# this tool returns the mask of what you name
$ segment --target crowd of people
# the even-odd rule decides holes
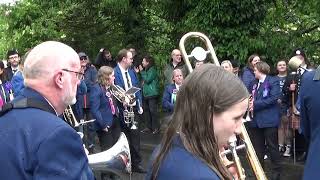
[[[8,162],[8,172],[0,171],[0,177],[7,179],[28,179],[33,178],[56,179],[94,179],[88,163],[86,150],[82,147],[82,141],[90,154],[107,150],[117,142],[121,132],[125,133],[129,143],[133,172],[147,173],[146,179],[222,179],[232,179],[238,177],[221,162],[221,153],[228,145],[229,138],[240,133],[244,116],[251,118],[245,125],[260,163],[264,166],[264,160],[270,157],[272,172],[271,179],[280,180],[282,170],[280,156],[289,157],[298,154],[297,161],[303,161],[309,156],[304,178],[308,178],[316,176],[314,165],[318,144],[315,145],[309,140],[317,136],[317,129],[313,126],[317,108],[311,108],[311,104],[319,104],[319,101],[311,102],[308,87],[314,86],[315,94],[318,84],[312,82],[317,72],[310,75],[311,68],[305,52],[297,48],[291,56],[301,61],[299,68],[291,72],[288,69],[288,59],[281,59],[273,66],[262,60],[258,54],[253,54],[248,58],[246,67],[241,68],[237,60],[221,60],[221,68],[205,61],[193,61],[194,73],[189,73],[178,48],[171,51],[169,60],[163,71],[164,90],[160,93],[158,68],[153,57],[149,55],[140,56],[134,48],[120,50],[115,59],[107,48],[101,48],[96,58],[91,61],[85,52],[75,52],[71,47],[59,42],[49,41],[40,44],[27,52],[22,58],[16,49],[7,52],[7,66],[0,60],[0,106],[2,110],[0,115],[1,143],[0,153],[4,155],[0,158],[2,162]],[[142,164],[140,148],[140,134],[157,134],[163,131],[163,140],[151,156],[150,165],[146,171]],[[71,105],[76,119],[86,121],[94,119],[94,123],[87,123],[82,130],[85,134],[83,141],[74,129],[61,120],[63,111]],[[130,102],[120,101],[113,94],[114,86],[127,91],[133,88],[141,88],[132,95]],[[127,121],[127,109],[132,110],[134,120]],[[163,112],[161,117],[159,113],[159,104]],[[180,166],[177,162],[183,162],[185,166]]]

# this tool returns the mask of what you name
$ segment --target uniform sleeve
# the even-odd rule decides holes
[[[78,88],[77,92],[79,95],[83,95],[87,93],[87,87],[84,81],[82,80],[81,80],[79,85]]]
[[[20,94],[24,87],[24,80],[22,75],[21,74],[17,74],[13,76],[11,80],[12,88],[15,98],[16,97]]]
[[[38,164],[35,169],[34,174],[34,180],[43,179],[49,180],[82,179],[94,179],[92,171],[89,167],[87,157],[84,151],[83,147],[82,142],[79,135],[70,127],[65,125],[62,125],[58,127],[43,140],[39,146],[38,151],[36,152]]]
[[[168,85],[165,89],[163,96],[162,104],[163,108],[171,112],[172,111],[173,111],[174,106],[172,102],[171,101],[171,95],[169,86]]]
[[[110,127],[111,125],[104,121],[101,113],[99,109],[100,107],[100,102],[102,97],[101,96],[100,91],[98,86],[93,86],[89,94],[90,103],[91,107],[90,106],[90,111],[92,114],[93,118],[95,118],[97,123],[98,123],[101,128],[105,128],[109,125]]]
[[[309,142],[310,140],[310,120],[308,114],[307,104],[305,101],[306,91],[307,93],[309,87],[308,83],[311,79],[304,78],[301,85],[300,89],[299,98],[301,104],[300,109],[300,113],[301,117],[300,126],[302,133]]]

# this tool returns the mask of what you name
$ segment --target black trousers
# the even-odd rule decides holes
[[[143,105],[144,111],[143,115],[144,120],[146,123],[147,128],[151,129],[152,130],[159,129],[160,126],[158,116],[158,110],[157,97],[145,97],[143,101]]]
[[[95,146],[95,140],[96,132],[94,127],[94,123],[92,122],[84,125],[84,141],[87,148],[89,148],[89,150]],[[92,118],[92,116],[89,108],[84,108],[84,117],[85,121],[91,120]]]
[[[264,167],[264,155],[266,154],[266,150],[268,150],[271,157],[270,157],[272,165],[272,168],[273,174],[280,174],[281,172],[281,167],[280,163],[281,159],[280,158],[280,154],[278,148],[278,128],[276,127],[273,127],[269,128],[248,128],[248,132],[254,148],[255,150],[262,167]]]
[[[119,120],[118,118],[114,116],[113,123],[113,124],[108,130],[108,132],[107,132],[103,130],[98,130],[97,133],[98,136],[101,149],[101,151],[104,151],[110,149],[117,141],[120,135],[121,130],[120,129],[120,125]]]
[[[128,127],[128,125],[124,123],[123,116],[121,113],[121,131],[124,132],[128,140],[130,151],[132,166],[136,166],[140,165],[141,161],[142,161],[140,151],[140,135],[139,124],[137,124],[137,128],[135,129],[131,129],[131,123]],[[135,114],[135,118],[134,116],[136,122],[139,122],[140,118],[141,115],[139,114],[135,111],[134,114]]]

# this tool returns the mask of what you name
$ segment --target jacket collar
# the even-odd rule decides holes
[[[46,98],[41,95],[40,93],[33,89],[29,87],[25,87],[21,94],[22,95],[20,95],[13,100],[14,101],[18,101],[19,99],[26,98],[31,98],[33,99],[41,102],[47,104],[48,107],[51,107],[49,108],[51,113],[57,115],[57,114],[54,108],[50,103],[51,102],[48,102]]]

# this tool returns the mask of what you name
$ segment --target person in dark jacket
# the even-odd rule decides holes
[[[310,64],[306,55],[304,51],[300,48],[294,50],[292,58],[296,58],[300,60],[301,60],[302,63],[298,69],[296,69],[288,74],[286,78],[285,83],[282,90],[283,92],[283,103],[289,108],[290,128],[293,129],[294,137],[295,137],[296,147],[295,151],[298,152],[295,154],[298,154],[297,161],[305,161],[307,155],[308,149],[308,144],[305,140],[304,136],[301,134],[300,129],[300,122],[299,111],[295,111],[293,108],[295,105],[296,109],[298,109],[296,106],[300,91],[300,87],[302,82],[302,78],[303,78],[305,72],[309,71],[310,65]],[[294,100],[294,104],[292,106],[292,100]]]
[[[117,64],[115,60],[113,60],[111,52],[107,49],[105,48],[101,48],[99,52],[96,57],[94,65],[95,65],[97,69],[98,69],[103,66],[108,66],[112,68],[114,68]]]
[[[82,72],[84,72],[84,77],[83,81],[85,82],[87,89],[87,93],[82,96],[83,100],[83,106],[82,104],[85,120],[86,121],[90,120],[92,119],[92,115],[90,111],[90,103],[89,96],[91,88],[96,82],[97,78],[97,69],[90,62],[89,57],[83,52],[78,53],[78,54],[80,61],[81,66],[82,68]],[[87,146],[90,153],[93,153],[95,144],[95,135],[96,135],[94,127],[92,123],[90,123],[84,126],[86,130],[85,133],[85,142]]]
[[[83,108],[84,102],[83,103],[84,99],[83,97],[87,94],[87,87],[84,81],[85,80],[81,80],[79,86],[78,84],[76,98],[77,99],[76,103],[72,106],[74,114],[77,120],[80,121],[85,119],[84,114],[84,106]]]
[[[140,132],[146,133],[150,133],[157,134],[159,131],[159,126],[160,126],[158,118],[158,107],[157,103],[159,93],[158,80],[158,76],[156,67],[155,67],[153,58],[150,56],[145,56],[142,61],[142,66],[140,65],[139,67],[143,89],[143,99],[144,115],[144,119],[146,123],[147,127]]]
[[[26,58],[31,50],[31,49],[20,59],[18,69],[16,73],[13,76],[11,80],[13,95],[15,97],[19,96],[22,91],[23,91],[24,87],[24,83],[23,70],[24,62]]]
[[[257,62],[260,62],[260,58],[258,54],[253,54],[248,58],[247,65],[244,69],[242,75],[242,80],[245,85],[247,88],[249,92],[251,92],[251,88],[250,86],[255,80],[255,76],[253,70],[254,72],[254,67]]]
[[[255,78],[258,80],[252,84],[252,93],[253,99],[250,103],[250,111],[253,111],[253,120],[248,122],[247,121],[249,135],[256,152],[259,160],[263,167],[264,156],[266,153],[266,148],[270,152],[272,168],[272,180],[279,180],[281,172],[280,158],[280,154],[278,150],[278,127],[280,123],[280,107],[277,100],[281,97],[279,82],[278,77],[269,76],[270,66],[265,62],[256,62],[254,69]]]
[[[16,49],[12,49],[7,52],[7,60],[8,58],[7,68],[4,70],[6,70],[6,74],[9,81],[11,81],[11,80],[13,76],[18,70],[19,68],[20,56],[17,50]]]
[[[279,152],[283,153],[283,156],[288,157],[292,156],[291,155],[291,148],[292,134],[292,130],[289,125],[289,119],[287,115],[288,113],[288,108],[284,102],[283,104],[283,95],[282,90],[284,86],[287,74],[288,69],[287,67],[287,63],[285,59],[281,59],[283,60],[279,60],[276,64],[276,70],[279,81],[281,96],[278,100],[280,107],[281,122],[278,129],[279,151]]]
[[[0,61],[0,99],[0,107],[1,109],[3,105],[10,101],[10,90],[12,89],[11,84],[8,80],[6,73],[5,68],[3,61]]]
[[[166,86],[170,84],[172,84],[172,75],[174,70],[177,69],[181,69],[183,73],[183,76],[186,77],[188,73],[188,71],[183,61],[182,60],[182,56],[180,50],[176,49],[174,49],[171,53],[171,58],[169,63],[165,66],[164,71],[164,76],[165,80],[164,85]]]
[[[23,74],[24,73],[26,87],[20,95],[14,99],[13,104],[18,103],[21,107],[21,102],[30,101],[30,100],[41,107],[26,106],[25,108],[9,108],[0,118],[0,154],[1,152],[0,161],[5,163],[5,168],[0,168],[0,179],[24,179],[28,180],[35,179],[58,180],[73,179],[85,179],[92,180],[94,179],[92,171],[89,166],[87,156],[83,147],[83,143],[77,132],[59,117],[68,106],[75,103],[76,88],[82,76],[81,69],[77,54],[72,48],[62,43],[52,41],[48,41],[40,44],[32,49],[25,62]]]
[[[111,93],[110,86],[114,84],[114,73],[112,68],[107,66],[101,66],[98,72],[98,76],[97,83],[92,86],[90,93],[90,100],[91,108],[90,108],[93,118],[97,120],[93,123],[95,124],[95,129],[97,132],[102,152],[112,147],[117,141],[120,133],[120,129],[119,120],[117,115],[119,115],[118,110],[116,106],[116,102],[113,97]]]
[[[320,65],[316,71],[306,72],[302,78],[302,83],[300,89],[300,95],[299,95],[301,103],[301,128],[302,132],[309,143],[309,147],[307,159],[304,168],[304,172],[303,179],[305,180],[314,179],[318,179],[320,175],[319,167],[320,157],[319,153],[320,145],[320,135],[319,131],[320,123],[319,119],[320,113],[319,115],[320,99],[319,93],[320,85]]]
[[[140,83],[136,74],[132,67],[133,57],[130,51],[126,49],[119,50],[117,57],[118,65],[114,68],[115,80],[115,85],[119,86],[127,92],[131,87],[139,87]],[[128,139],[130,148],[130,152],[132,160],[132,171],[134,172],[145,173],[145,171],[141,164],[142,161],[140,151],[140,134],[139,127],[133,129],[133,122],[125,123],[126,120],[123,113],[125,109],[126,104],[118,102],[117,104],[119,109],[119,115],[121,130],[124,132]],[[131,103],[132,108],[133,106],[134,118],[135,122],[139,122],[138,115],[143,113],[142,100],[142,96],[140,91],[135,93],[135,102]]]
[[[169,116],[170,115],[173,113],[174,107],[176,100],[178,92],[184,80],[184,77],[182,72],[180,69],[176,69],[173,71],[173,75],[172,80],[173,78],[173,83],[171,84],[166,86],[163,95],[162,106],[165,112],[167,112]]]
[[[229,179],[233,179],[235,174],[230,172],[222,161],[219,150],[224,148],[228,143],[229,139],[235,135],[241,132],[242,120],[248,106],[248,98],[249,94],[240,79],[231,73],[227,73],[220,67],[210,64],[205,64],[194,70],[188,77],[184,83],[180,88],[171,122],[163,138],[162,142],[154,151],[151,158],[146,180],[189,179],[211,179],[216,180]]]

